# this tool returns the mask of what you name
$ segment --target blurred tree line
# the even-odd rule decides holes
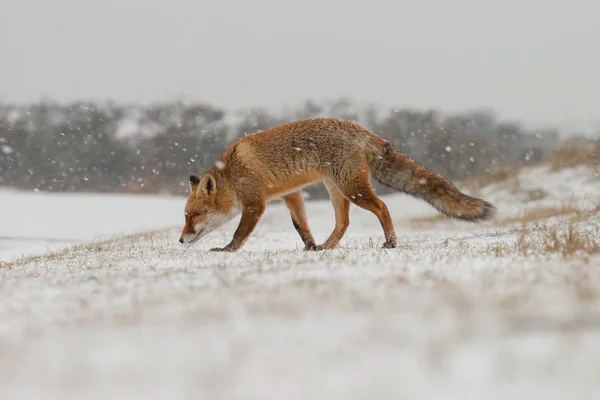
[[[300,106],[274,113],[262,108],[231,113],[207,104],[162,103],[145,106],[85,101],[63,104],[46,99],[30,105],[0,104],[0,185],[27,190],[148,193],[187,194],[189,173],[199,174],[210,167],[234,139],[293,120],[321,116],[337,117],[354,121],[370,129],[419,162],[457,181],[490,170],[500,165],[515,165],[539,160],[558,145],[558,136],[555,130],[528,132],[515,123],[497,120],[491,111],[476,111],[459,115],[444,115],[435,110],[396,109],[372,105],[360,105],[347,99],[318,103],[309,100]],[[321,184],[306,189],[311,197],[320,198],[328,195]],[[375,185],[380,194],[388,189]]]

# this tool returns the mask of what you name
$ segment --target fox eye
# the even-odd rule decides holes
[[[187,214],[187,219],[188,217],[191,221],[192,220],[197,217],[205,213],[205,210],[200,210],[202,211],[191,213],[192,214]]]

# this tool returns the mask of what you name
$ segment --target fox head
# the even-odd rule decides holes
[[[200,179],[192,174],[189,179],[190,193],[185,209],[185,224],[179,240],[183,244],[190,244],[196,242],[207,234],[229,221],[234,216],[232,212],[232,201],[218,201],[218,190],[215,178],[209,172],[205,172]]]

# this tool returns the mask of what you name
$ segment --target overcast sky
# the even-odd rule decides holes
[[[522,119],[531,124],[600,120],[600,0],[209,0],[2,0],[0,15],[0,101],[30,101],[47,95],[59,100],[87,98],[146,102],[182,98],[192,101],[206,101],[228,108],[292,105],[309,98],[320,100],[343,95],[393,106],[434,107],[453,112],[475,107],[491,107],[503,117]]]

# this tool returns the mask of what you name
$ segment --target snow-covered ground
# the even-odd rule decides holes
[[[131,196],[104,194],[64,194],[33,192],[24,192],[6,189],[0,189],[0,260],[8,261],[25,253],[37,253],[57,250],[69,245],[87,243],[115,236],[169,227],[179,223],[183,206],[180,198],[139,195]]]
[[[206,252],[208,248],[227,244],[238,220],[189,248],[177,243],[185,199],[115,196],[26,194],[3,191],[0,219],[4,264],[0,269],[0,398],[88,399],[199,399],[508,399],[597,399],[600,392],[600,257],[582,253],[566,258],[533,245],[526,253],[517,250],[522,234],[520,223],[499,224],[491,222],[478,225],[442,220],[416,225],[411,219],[435,214],[428,205],[402,195],[384,197],[395,220],[400,247],[391,251],[379,248],[384,239],[377,219],[368,212],[352,207],[351,226],[339,250],[305,253],[284,206],[273,202],[243,250],[234,254]],[[522,214],[526,208],[572,205],[588,208],[598,203],[600,184],[588,170],[569,169],[555,173],[539,168],[523,172],[518,184],[506,182],[484,188],[480,194],[499,208],[499,219]],[[95,241],[69,250],[15,261],[21,251],[40,250],[3,237],[60,239],[62,244]],[[328,202],[308,202],[309,223],[318,242],[324,240],[334,226],[333,211]],[[588,232],[597,244],[598,214],[578,222],[577,230]],[[531,238],[567,221],[561,216],[531,226]],[[102,237],[151,229],[154,233],[102,242]],[[545,195],[529,203],[521,188],[545,190]]]

